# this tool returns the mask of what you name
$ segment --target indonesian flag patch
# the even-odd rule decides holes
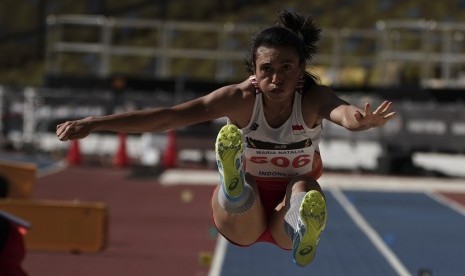
[[[303,126],[298,124],[299,125],[292,125],[292,130],[294,135],[299,135],[305,133],[304,127]]]

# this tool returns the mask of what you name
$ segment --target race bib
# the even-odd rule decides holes
[[[247,172],[256,177],[265,178],[292,178],[301,175],[309,174],[312,170],[312,166],[314,151],[314,146],[298,149],[275,150],[247,148],[245,152],[246,164],[246,172]]]

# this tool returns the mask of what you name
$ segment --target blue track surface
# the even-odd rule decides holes
[[[351,201],[375,229],[407,268],[414,276],[420,268],[426,268],[432,271],[434,275],[465,275],[465,217],[445,206],[437,202],[425,194],[413,193],[383,193],[361,192],[352,192],[347,194]]]
[[[422,193],[348,192],[344,192],[346,196],[412,275],[420,275],[419,271],[423,269],[433,273],[430,275],[459,276],[465,275],[465,217]],[[240,275],[292,275],[369,276],[398,275],[384,257],[373,245],[361,229],[356,226],[352,219],[330,193],[326,192],[328,207],[328,225],[322,237],[314,262],[309,267],[301,268],[293,264],[289,251],[284,251],[271,244],[261,243],[247,248],[243,248],[228,244],[221,275],[225,276]]]

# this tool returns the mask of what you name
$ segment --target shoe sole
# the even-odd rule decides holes
[[[242,135],[239,129],[235,125],[230,124],[223,126],[219,133],[216,141],[215,148],[218,168],[223,189],[228,197],[233,200],[239,198],[243,191],[244,183],[244,177],[242,169],[242,151],[243,153]]]
[[[319,191],[313,190],[308,192],[307,192],[301,204],[299,211],[300,218],[303,225],[296,237],[293,247],[293,257],[296,264],[300,266],[307,266],[314,258],[319,239],[326,225],[326,203],[322,194]]]

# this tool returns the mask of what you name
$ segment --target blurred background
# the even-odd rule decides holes
[[[361,105],[366,101],[393,100],[400,117],[383,129],[361,133],[348,133],[332,125],[326,127],[324,147],[328,152],[326,162],[330,168],[373,170],[384,173],[418,173],[418,164],[429,167],[431,153],[442,158],[446,154],[460,159],[465,147],[464,99],[465,71],[465,0],[448,0],[431,3],[417,0],[405,1],[384,0],[364,2],[353,0],[342,3],[335,1],[213,1],[154,1],[132,0],[122,1],[100,0],[87,1],[47,0],[5,0],[0,3],[0,100],[2,144],[4,149],[39,152],[61,158],[68,144],[57,142],[53,135],[56,124],[65,120],[86,116],[107,114],[130,109],[172,105],[207,93],[224,84],[242,80],[247,76],[243,62],[250,38],[260,28],[274,23],[278,10],[289,9],[312,13],[323,30],[319,53],[307,69],[319,75],[322,83],[332,86],[341,96]],[[156,161],[158,149],[163,146],[163,137],[146,136],[140,149],[139,134],[128,138],[130,157],[152,164]],[[114,153],[115,139],[100,144],[103,138],[96,136],[83,144],[83,152],[102,156]],[[223,119],[184,130],[180,135],[191,136],[214,136]],[[331,152],[340,153],[342,148],[361,162],[333,162]],[[445,166],[456,175],[462,171]]]
[[[130,110],[174,105],[208,93],[226,84],[242,81],[247,77],[244,62],[251,36],[263,28],[275,24],[277,13],[283,9],[310,12],[323,30],[318,53],[306,69],[318,75],[322,83],[330,86],[342,97],[362,107],[366,101],[376,105],[386,99],[392,100],[398,115],[383,128],[360,132],[350,132],[325,122],[321,149],[331,211],[337,216],[340,206],[354,204],[360,211],[375,211],[372,218],[364,214],[375,227],[381,239],[402,258],[411,274],[430,275],[432,267],[444,275],[463,275],[463,222],[465,159],[465,0],[424,1],[420,0],[345,0],[280,1],[264,0],[189,0],[0,0],[0,160],[26,162],[34,165],[0,164],[1,174],[6,175],[11,185],[8,197],[19,201],[0,200],[0,209],[21,217],[33,225],[25,237],[27,253],[24,265],[26,271],[41,275],[208,275],[218,234],[211,221],[209,201],[213,187],[217,182],[214,142],[218,130],[227,120],[223,118],[164,133],[126,134],[94,133],[80,142],[59,142],[55,134],[56,125],[67,120]],[[359,248],[365,239],[354,234],[352,221],[334,217],[329,226],[328,241],[322,251],[326,262],[318,262],[314,271],[333,276],[340,263],[345,275],[411,275],[384,270],[384,263],[345,253],[346,248]],[[245,257],[249,263],[242,267],[262,269],[272,263],[263,251],[256,254],[230,246],[228,254]],[[285,265],[276,265],[288,273],[291,262],[279,252],[265,249]],[[345,200],[335,189],[353,181]],[[243,275],[232,262],[225,275]],[[397,190],[392,193],[371,193],[373,189],[392,189],[392,183]],[[179,240],[179,231],[190,232],[190,240]],[[182,252],[171,245],[182,241]],[[14,225],[31,226],[16,219]],[[271,266],[268,275],[280,273]],[[357,193],[350,190],[366,189],[370,192]],[[406,232],[389,228],[400,225]],[[378,256],[369,250],[367,256]]]

